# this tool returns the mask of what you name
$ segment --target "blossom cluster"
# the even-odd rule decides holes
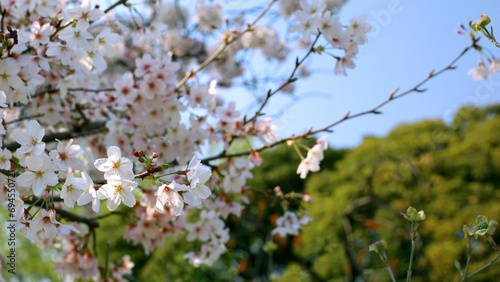
[[[491,73],[492,74],[493,74],[497,72],[500,72],[500,58],[496,58],[490,59],[488,57],[489,66],[488,68],[483,60],[481,52],[479,54],[479,60],[478,65],[469,70],[468,74],[472,75],[473,80],[480,80],[487,79]]]
[[[307,214],[299,216],[295,213],[291,211],[286,211],[283,215],[276,220],[276,228],[272,232],[273,235],[278,233],[281,237],[285,237],[288,235],[298,235],[300,230],[309,222],[313,220]]]
[[[0,54],[0,129],[0,169],[16,174],[15,219],[20,232],[39,245],[61,246],[55,260],[55,270],[71,278],[97,278],[100,274],[96,256],[87,246],[93,218],[105,212],[117,217],[125,209],[137,220],[127,226],[124,238],[142,246],[147,254],[164,244],[166,238],[184,235],[188,241],[198,241],[200,248],[184,255],[193,265],[213,265],[225,251],[231,233],[225,222],[230,213],[239,217],[247,203],[242,193],[254,167],[261,164],[262,158],[256,146],[271,147],[280,143],[273,119],[261,113],[268,99],[253,116],[240,110],[234,101],[226,101],[222,94],[238,83],[245,84],[248,73],[244,59],[249,54],[258,54],[269,63],[288,63],[293,44],[308,46],[318,54],[328,46],[340,50],[333,72],[346,74],[345,68],[354,68],[353,58],[358,52],[358,46],[367,42],[366,34],[370,29],[365,16],[353,18],[347,27],[343,27],[337,14],[344,1],[309,0],[270,2],[269,9],[276,8],[291,32],[301,32],[300,37],[288,40],[281,35],[278,27],[251,20],[243,13],[232,13],[219,1],[198,1],[193,5],[182,5],[176,1],[146,1],[140,8],[140,16],[127,11],[138,11],[131,2],[119,1],[105,9],[89,1],[21,1],[1,0],[3,28],[0,32],[3,42]],[[309,171],[318,171],[327,140],[321,139],[307,154],[297,172],[304,178]],[[302,217],[298,226],[287,212],[278,223],[279,234],[295,234],[308,221]],[[127,256],[122,267],[112,267],[113,279],[129,273],[133,264]],[[252,150],[230,156],[240,142],[248,142]],[[283,91],[293,91],[294,78],[274,86]],[[199,221],[193,222],[187,219],[191,214],[199,214]],[[0,202],[5,203],[5,189],[0,189]],[[312,41],[313,35],[319,38],[321,33],[322,42]],[[5,176],[0,179],[5,186]]]

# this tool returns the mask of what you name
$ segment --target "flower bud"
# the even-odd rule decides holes
[[[417,221],[421,221],[425,220],[426,216],[424,211],[423,210],[416,212],[418,211],[414,208],[410,206],[407,210],[406,215],[405,213],[401,213],[404,217],[406,219],[409,221],[415,222]]]
[[[489,17],[487,15],[483,14],[477,22],[473,23],[471,23],[471,28],[477,33],[478,33],[490,23],[491,23],[491,21]]]
[[[387,242],[385,240],[381,240],[369,245],[369,251],[373,251],[377,253],[379,253],[383,251],[387,248]]]
[[[473,225],[464,225],[463,229],[464,233],[464,237],[470,236],[469,237],[475,236],[474,237],[476,240],[481,234],[481,236],[486,234],[491,235],[493,235],[496,230],[497,225],[498,227],[498,223],[496,220],[492,220],[488,221],[487,217],[483,215],[479,215],[476,219],[475,223],[477,224]]]

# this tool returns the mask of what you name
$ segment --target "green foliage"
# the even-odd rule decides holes
[[[168,239],[165,245],[147,256],[141,246],[135,246],[122,238],[128,218],[117,215],[110,216],[100,221],[100,226],[97,230],[98,260],[104,266],[106,242],[110,242],[109,262],[120,263],[123,255],[129,254],[135,264],[132,275],[139,281],[219,281],[223,280],[242,281],[251,280],[296,281],[326,280],[331,281],[345,281],[346,277],[355,279],[360,277],[375,281],[388,281],[390,278],[377,254],[367,250],[370,244],[383,239],[387,241],[386,255],[398,282],[405,280],[410,250],[410,223],[400,214],[412,206],[425,211],[426,219],[419,222],[413,269],[412,281],[457,281],[460,277],[455,267],[455,259],[465,265],[467,243],[462,229],[464,224],[473,223],[479,214],[499,221],[500,209],[500,134],[500,105],[481,109],[468,106],[459,110],[450,126],[437,119],[401,125],[384,138],[366,137],[361,145],[351,150],[326,150],[320,173],[310,173],[307,180],[300,179],[296,172],[300,159],[293,149],[284,145],[263,153],[264,163],[253,170],[254,178],[247,183],[251,188],[244,193],[250,200],[241,218],[230,216],[226,222],[231,231],[231,238],[227,245],[229,250],[213,267],[201,266],[195,269],[182,255],[196,247],[197,242],[188,242],[182,236],[176,240]],[[286,200],[291,210],[303,205],[315,221],[308,224],[301,235],[284,238],[270,235],[275,225],[274,220],[284,212],[283,204]],[[495,257],[484,236],[480,237],[472,243],[473,251],[469,272],[474,272]],[[23,269],[37,269],[36,274],[30,273],[31,278],[47,277],[57,280],[46,264],[27,259],[22,261]],[[308,205],[291,198],[284,199],[277,197],[273,190],[278,184],[284,193],[309,193],[315,204]],[[490,281],[500,275],[500,268],[497,263],[474,277],[474,281]],[[18,253],[33,258],[44,254],[39,249],[27,247],[22,243]],[[312,147],[314,140],[303,141],[304,145]],[[492,238],[500,242],[499,231]]]
[[[459,110],[452,125],[448,126],[440,121],[425,121],[410,125],[401,125],[384,138],[367,137],[362,144],[344,157],[332,171],[323,171],[308,180],[305,191],[313,197],[315,204],[310,207],[310,215],[315,219],[303,231],[303,245],[294,249],[303,261],[312,261],[312,269],[325,280],[344,276],[363,276],[380,275],[373,269],[382,269],[383,265],[374,253],[367,253],[369,244],[382,239],[388,242],[387,256],[398,281],[406,277],[410,247],[410,224],[399,214],[411,205],[426,211],[427,219],[419,224],[413,275],[414,281],[454,281],[460,277],[454,266],[454,260],[465,261],[467,244],[462,230],[463,224],[471,222],[481,213],[493,217],[500,215],[499,163],[500,143],[500,118],[498,105],[483,109],[468,107]],[[496,255],[484,240],[474,242],[474,252],[470,269],[474,271],[491,260]],[[345,255],[344,259],[321,260],[317,253],[310,250],[322,250],[327,253],[329,248]],[[500,267],[492,267],[473,278],[479,281],[500,276]],[[324,236],[329,240],[317,239]],[[346,227],[353,230],[346,233]],[[496,242],[500,237],[495,233]]]

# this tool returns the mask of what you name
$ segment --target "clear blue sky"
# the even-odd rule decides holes
[[[316,56],[307,64],[314,70],[320,70],[313,77],[298,84],[296,95],[309,98],[302,99],[290,107],[288,112],[278,124],[282,125],[278,131],[281,137],[295,133],[300,133],[311,126],[318,128],[342,117],[348,111],[355,113],[369,109],[386,99],[392,90],[398,87],[402,90],[411,88],[424,78],[433,67],[437,70],[444,67],[471,43],[467,36],[454,34],[459,22],[467,25],[470,19],[476,21],[482,13],[489,15],[500,36],[500,4],[497,0],[483,1],[425,1],[407,0],[373,1],[351,0],[344,7],[339,15],[343,24],[347,24],[351,17],[363,14],[369,14],[368,20],[373,26],[368,45],[362,47],[355,61],[357,66],[354,70],[348,70],[348,76],[332,76],[335,60],[326,56]],[[478,63],[478,56],[476,51],[469,53],[458,62],[456,70],[449,71],[434,79],[424,86],[428,91],[424,93],[416,93],[392,102],[382,108],[383,115],[370,115],[347,121],[334,128],[334,132],[328,134],[329,143],[335,148],[350,147],[360,144],[365,135],[383,136],[398,124],[438,118],[449,122],[456,110],[466,104],[485,105],[500,102],[500,73],[489,78],[491,87],[489,91],[482,82],[474,81],[467,71]],[[281,96],[268,105],[267,114],[289,102],[290,98]],[[479,43],[486,47],[485,51],[500,56],[500,50],[484,38]]]

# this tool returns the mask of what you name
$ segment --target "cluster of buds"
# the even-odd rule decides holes
[[[425,220],[426,216],[424,211],[423,210],[419,211],[418,210],[410,206],[407,210],[407,212],[405,213],[401,213],[405,219],[412,222],[421,221]]]
[[[146,166],[146,170],[150,173],[154,174],[154,173],[171,167],[173,165],[169,164],[158,165],[156,161],[157,161],[158,155],[155,151],[149,156],[145,155],[147,154],[140,150],[134,152],[133,155],[138,158],[138,161],[142,163]]]
[[[137,157],[139,162],[144,163],[148,171],[151,170],[155,169],[157,166],[156,159],[158,156],[158,154],[154,152],[150,155],[152,156],[146,156],[146,154],[142,151],[136,151],[132,154],[136,157]]]
[[[500,48],[500,43],[496,41],[493,31],[493,27],[490,27],[490,30],[486,29],[487,25],[491,23],[490,19],[487,15],[483,14],[477,22],[471,22],[470,25],[473,31],[477,33],[481,33],[492,42],[495,46]]]
[[[483,215],[479,215],[476,219],[475,223],[477,224],[473,225],[469,224],[463,226],[464,236],[465,239],[467,236],[476,238],[477,239],[479,235],[487,235],[487,237],[491,237],[494,233],[498,224],[497,220],[492,220],[488,221],[487,217]]]
[[[0,55],[1,57],[3,50],[4,52],[5,49],[10,56],[10,51],[14,46],[14,45],[18,44],[18,37],[17,30],[12,30],[11,27],[7,26],[8,33],[3,33],[5,32],[0,31],[0,40],[2,44],[2,48],[0,48]]]

